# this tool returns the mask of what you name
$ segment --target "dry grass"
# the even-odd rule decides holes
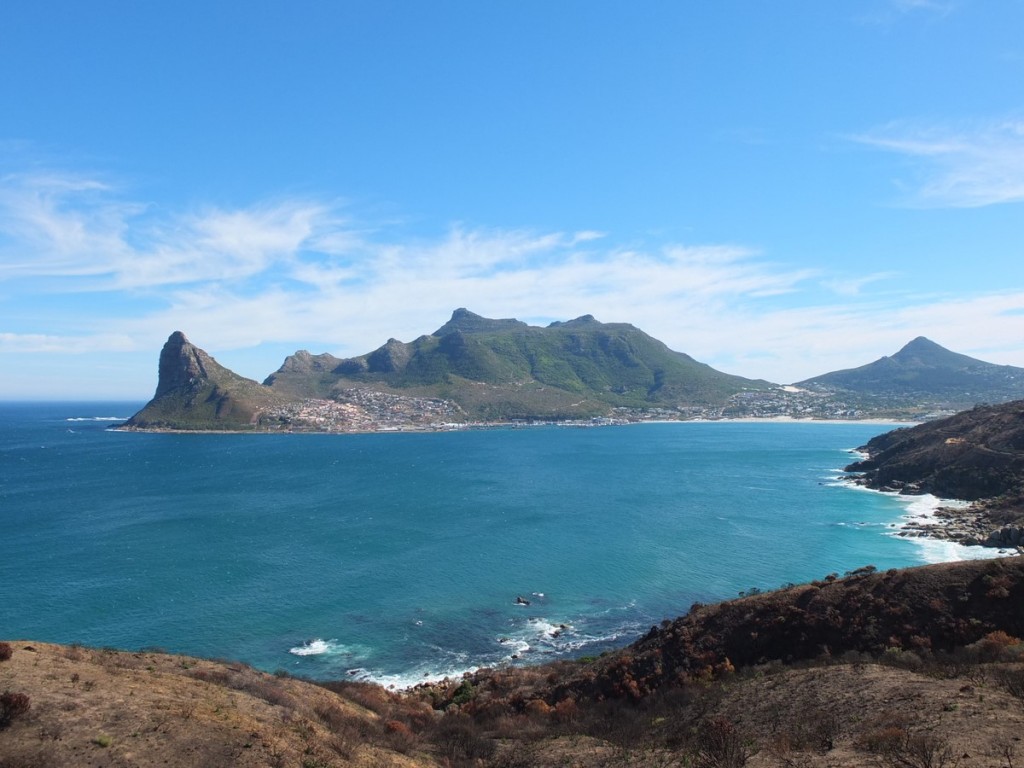
[[[0,690],[25,692],[33,705],[0,734],[0,768],[47,766],[272,766],[304,768],[335,766],[491,766],[495,768],[726,766],[813,768],[1011,768],[1024,764],[1024,702],[1021,697],[1024,666],[1010,643],[993,660],[982,661],[976,652],[955,663],[900,658],[824,660],[796,667],[774,664],[748,668],[713,682],[684,686],[637,701],[574,701],[572,707],[549,706],[538,698],[522,712],[472,717],[453,708],[449,715],[431,711],[426,692],[400,697],[371,685],[344,683],[326,686],[263,674],[247,667],[156,653],[132,653],[15,642],[12,658],[0,665]],[[522,672],[538,685],[546,677],[540,668]]]
[[[701,608],[652,632],[628,648],[593,659],[527,668],[486,670],[398,695],[374,685],[344,681],[321,684],[261,673],[244,665],[147,652],[134,653],[20,642],[0,643],[0,692],[0,768],[47,766],[204,766],[223,765],[322,768],[333,766],[445,766],[449,768],[552,768],[556,766],[730,768],[1024,768],[1024,608],[1024,558],[861,574]]]
[[[12,641],[13,655],[0,665],[0,689],[24,693],[32,700],[29,711],[12,721],[0,737],[0,768],[43,766],[156,766],[175,768],[199,766],[285,766],[299,768],[321,766],[434,766],[438,763],[415,747],[402,755],[388,745],[385,728],[376,714],[342,696],[306,682],[264,674],[240,664],[225,664],[160,653],[134,653]]]

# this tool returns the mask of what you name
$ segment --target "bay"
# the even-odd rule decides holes
[[[768,589],[872,564],[882,569],[971,555],[967,548],[909,540],[891,535],[910,501],[848,487],[837,480],[855,448],[888,426],[860,423],[672,423],[593,428],[547,427],[432,433],[327,435],[149,434],[110,431],[142,403],[46,403],[0,405],[0,637],[135,649],[154,646],[199,656],[224,657],[320,679],[346,677],[404,685],[477,667],[595,653],[627,643],[661,620],[683,614],[693,602],[727,598],[752,588]]]

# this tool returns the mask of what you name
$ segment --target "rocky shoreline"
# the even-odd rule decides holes
[[[898,525],[899,530],[895,535],[912,538],[923,538],[950,542],[966,546],[980,546],[1003,550],[1007,550],[1007,554],[1024,554],[1024,523],[1007,523],[1005,510],[996,510],[989,500],[957,503],[953,500],[939,500],[941,504],[927,513],[908,518]],[[913,483],[892,483],[877,488],[862,474],[847,477],[850,483],[881,492],[909,497],[927,495]]]
[[[1006,550],[1018,554],[1024,552],[1024,528],[1013,525],[1000,525],[992,520],[990,512],[981,504],[971,504],[964,507],[941,506],[935,509],[931,514],[907,521],[901,527],[899,536],[926,538],[952,542],[968,546],[982,546]]]
[[[965,507],[939,507],[931,514],[908,520],[904,522],[897,536],[939,540],[972,547],[988,547],[1011,550],[1018,554],[1024,544],[1024,529],[1014,525],[1004,526],[995,525],[984,507],[976,504]]]

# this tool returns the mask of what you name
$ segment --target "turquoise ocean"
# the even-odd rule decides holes
[[[851,487],[839,479],[855,448],[890,426],[860,423],[672,423],[593,428],[541,427],[459,432],[331,435],[147,434],[112,431],[142,403],[0,404],[0,637],[134,649],[149,648],[248,662],[260,668],[318,678],[368,679],[399,687],[484,666],[593,654],[628,643],[664,619],[684,614],[693,602],[723,599],[752,588],[769,589],[871,564],[881,569],[995,553],[989,551],[894,536],[903,517],[924,512],[934,500],[902,498]]]

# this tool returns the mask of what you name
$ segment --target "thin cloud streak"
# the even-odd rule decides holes
[[[968,208],[1024,201],[1024,119],[1008,119],[959,127],[945,125],[929,126],[907,123],[894,123],[851,138],[862,144],[902,155],[915,164],[919,179],[912,184],[914,190],[906,203],[911,206]]]
[[[40,334],[21,334],[0,332],[0,353],[13,354],[23,353],[62,354],[90,354],[98,352],[121,352],[138,351],[137,342],[130,336],[122,334],[102,334],[83,336],[64,336]]]
[[[313,200],[281,200],[235,209],[209,208],[184,214],[159,212],[146,205],[121,199],[112,187],[85,179],[52,177],[6,179],[0,187],[0,218],[7,236],[0,243],[0,283],[13,295],[26,285],[37,295],[72,292],[91,318],[88,333],[43,312],[31,313],[33,327],[0,326],[0,352],[14,354],[155,353],[170,332],[179,329],[215,355],[245,349],[254,368],[239,373],[261,380],[281,363],[276,354],[257,350],[287,345],[346,356],[368,353],[392,336],[408,342],[437,328],[460,305],[491,317],[568,319],[590,313],[604,322],[630,322],[676,349],[728,372],[787,383],[888,355],[919,334],[967,354],[984,337],[987,349],[1017,350],[1024,335],[1024,292],[958,298],[910,295],[889,272],[854,278],[772,262],[756,249],[737,244],[663,244],[625,247],[597,230],[565,233],[453,226],[440,237],[408,237],[350,220],[336,205]]]

